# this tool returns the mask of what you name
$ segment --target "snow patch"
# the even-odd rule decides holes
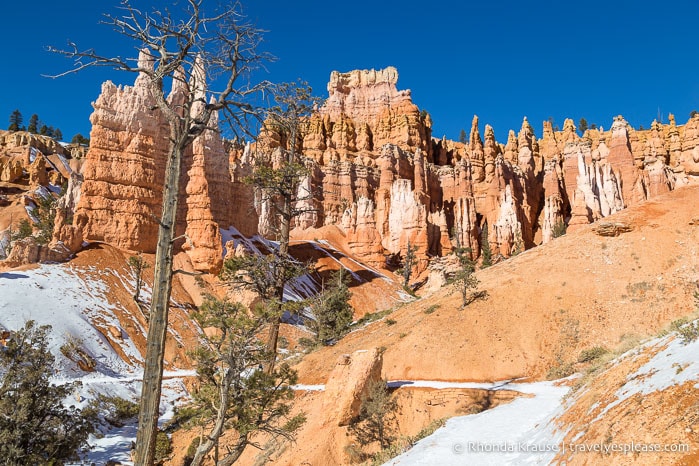
[[[557,447],[563,439],[565,432],[559,432],[553,420],[562,412],[562,399],[569,388],[558,386],[552,381],[526,384],[501,384],[497,388],[514,390],[535,395],[530,398],[518,398],[509,403],[477,414],[452,418],[433,434],[421,440],[411,450],[384,464],[405,466],[416,465],[499,465],[548,464],[556,455],[556,451],[531,451]],[[469,389],[472,385],[494,385],[490,384],[462,384]],[[526,446],[530,451],[522,451]],[[440,386],[446,383],[434,384]]]

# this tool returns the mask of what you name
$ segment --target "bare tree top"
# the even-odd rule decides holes
[[[222,119],[228,121],[234,130],[247,129],[247,117],[257,116],[256,106],[251,104],[252,97],[270,87],[268,81],[254,82],[252,73],[274,57],[258,50],[263,31],[248,22],[243,14],[240,1],[221,6],[218,11],[204,10],[204,0],[186,0],[178,11],[162,8],[140,9],[133,0],[122,0],[118,8],[119,14],[105,14],[102,23],[133,43],[135,55],[130,57],[101,55],[95,48],[82,49],[75,43],[69,42],[66,48],[48,47],[49,51],[65,56],[73,61],[72,67],[66,71],[49,77],[56,78],[93,67],[109,67],[117,70],[138,73],[149,80],[151,91],[158,105],[171,123],[176,119],[188,118],[187,127],[204,126],[195,132],[200,132],[208,126],[213,112],[221,112]],[[173,90],[185,90],[186,99],[168,99],[164,90],[166,83],[171,81]]]

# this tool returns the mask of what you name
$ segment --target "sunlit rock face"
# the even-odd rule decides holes
[[[75,212],[75,224],[81,229],[84,240],[107,242],[125,250],[148,252],[154,252],[156,247],[158,224],[162,203],[162,192],[168,149],[169,126],[150,95],[145,75],[139,75],[134,85],[121,87],[109,82],[103,84],[101,94],[93,104],[91,143],[83,170],[84,179],[81,196]],[[184,155],[178,207],[177,235],[183,237],[181,244],[197,270],[214,271],[221,267],[222,249],[219,228],[227,228],[232,222],[233,187],[229,170],[229,153],[217,132],[208,130],[197,138]],[[182,83],[174,85],[169,100],[181,99],[185,90]]]
[[[608,131],[598,127],[579,134],[572,120],[565,120],[562,130],[544,121],[541,140],[525,117],[518,132],[509,131],[507,141],[497,142],[493,128],[473,117],[468,137],[462,142],[432,138],[432,119],[412,102],[410,90],[398,90],[398,71],[391,67],[381,70],[360,70],[331,73],[326,101],[308,118],[296,143],[310,172],[299,189],[315,194],[313,199],[302,199],[296,208],[303,213],[291,222],[295,232],[333,225],[339,228],[348,251],[369,264],[384,265],[388,256],[404,256],[409,245],[417,248],[419,267],[425,267],[430,257],[445,255],[456,246],[469,248],[477,259],[486,241],[495,255],[506,257],[570,231],[665,192],[696,181],[699,174],[699,116],[692,117],[685,125],[653,123],[649,130],[633,130],[622,117],[616,117]],[[149,95],[144,77],[139,75],[133,87],[118,87],[107,81],[93,107],[91,145],[83,171],[84,178],[74,222],[81,234],[63,233],[67,241],[105,241],[127,250],[153,252],[155,248],[168,143],[168,126]],[[279,224],[274,206],[245,182],[263,150],[267,159],[281,158],[286,140],[268,129],[254,144],[232,144],[222,140],[218,132],[206,131],[185,154],[179,202],[177,233],[185,238],[177,245],[187,252],[196,269],[214,271],[221,267],[221,230],[232,225],[247,236],[259,233],[274,238]],[[3,159],[0,170],[3,179],[18,176],[12,161]],[[181,99],[184,88],[181,84],[173,88],[169,99]]]

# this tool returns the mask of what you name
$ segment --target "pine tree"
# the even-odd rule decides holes
[[[103,66],[138,74],[152,101],[152,113],[158,113],[167,126],[168,135],[164,140],[165,147],[163,187],[155,258],[152,296],[145,357],[141,402],[134,463],[141,465],[153,464],[161,393],[169,309],[174,271],[173,258],[175,254],[178,196],[184,172],[181,168],[191,145],[196,139],[221,121],[231,123],[233,131],[249,132],[249,122],[261,112],[256,104],[269,86],[268,82],[254,84],[258,76],[254,71],[270,56],[258,51],[262,33],[242,14],[240,2],[230,2],[218,9],[201,0],[175,2],[178,7],[141,9],[130,0],[122,0],[118,14],[105,14],[102,23],[110,26],[123,37],[132,40],[140,58],[102,55],[92,47],[80,48],[74,44],[65,49],[48,48],[74,61],[71,69],[58,75],[63,76],[92,67]],[[176,99],[169,99],[165,83],[172,82],[181,90]],[[206,79],[213,76],[213,80],[207,86]]]
[[[23,328],[14,333],[0,355],[0,372],[4,373],[0,390],[0,457],[5,465],[60,464],[64,461],[78,459],[78,450],[84,446],[96,420],[94,410],[80,411],[73,406],[65,407],[62,402],[75,390],[77,384],[52,385],[49,380],[54,364],[54,358],[48,349],[50,326],[38,326],[32,321],[28,321]]]
[[[8,128],[9,131],[19,131],[22,127],[23,119],[22,115],[18,109],[15,109],[11,114],[9,120],[10,124]]]
[[[467,141],[467,135],[464,129],[463,128],[460,130],[459,137],[459,142],[464,143],[464,145]]]
[[[349,279],[342,268],[331,275],[329,280],[324,285],[322,292],[312,299],[310,306],[316,319],[308,324],[316,333],[317,341],[324,343],[331,342],[342,337],[353,320],[353,310],[349,302],[351,295],[348,285]]]
[[[582,135],[588,128],[588,123],[586,119],[584,118],[580,118],[578,126],[578,129],[581,133]]]
[[[487,296],[487,293],[483,291],[475,291],[480,282],[475,275],[475,261],[471,258],[472,249],[463,247],[460,240],[460,231],[456,228],[452,234],[456,242],[453,252],[458,260],[459,268],[450,279],[450,283],[456,286],[462,296],[462,309],[475,300],[479,298]]]
[[[55,223],[56,209],[57,200],[51,193],[47,193],[46,196],[39,195],[36,199],[37,203],[34,214],[38,221],[36,224],[38,231],[37,236],[36,234],[37,243],[42,245],[47,244],[52,240]]]
[[[361,409],[357,420],[350,425],[350,431],[361,445],[365,446],[377,442],[381,448],[388,448],[395,440],[395,434],[397,426],[396,412],[398,407],[397,402],[393,396],[388,392],[386,380],[379,379],[371,383],[367,391],[362,397]]]
[[[18,240],[32,236],[33,232],[33,227],[31,223],[28,219],[25,218],[20,221],[19,226],[17,231],[12,233],[9,240],[14,241]]]
[[[133,297],[134,301],[138,304],[140,303],[140,294],[143,284],[143,272],[150,267],[150,266],[139,252],[139,255],[129,257],[128,261],[128,265],[132,273],[135,280],[135,291]]]
[[[39,119],[37,114],[32,114],[29,121],[27,129],[28,132],[35,134],[38,132]]]
[[[201,426],[203,432],[190,465],[199,466],[213,449],[214,464],[233,464],[240,456],[248,445],[256,445],[255,434],[266,433],[274,438],[293,439],[296,431],[305,421],[304,415],[290,416],[291,405],[294,395],[291,386],[296,383],[297,375],[286,363],[269,373],[261,369],[268,357],[264,342],[260,341],[260,333],[269,320],[269,309],[261,306],[249,311],[239,304],[206,296],[204,302],[193,316],[201,327],[213,330],[203,336],[206,343],[193,352],[200,384],[199,389],[193,395],[194,401],[179,412],[188,424]],[[219,441],[224,432],[232,430],[236,433],[219,460]]]
[[[471,258],[471,252],[470,248],[458,248],[455,252],[459,262],[460,269],[454,274],[452,281],[457,287],[462,296],[462,309],[474,301],[480,294],[475,291],[480,282],[475,275],[475,262]]]
[[[410,241],[408,241],[406,251],[405,258],[403,262],[402,274],[403,278],[403,288],[407,290],[409,289],[409,284],[413,269],[415,267],[417,258],[416,253],[418,249],[417,246],[411,246]]]
[[[276,86],[273,93],[276,105],[268,109],[261,135],[278,135],[281,142],[281,160],[273,161],[272,154],[262,154],[261,162],[246,181],[255,187],[261,195],[262,201],[268,204],[274,212],[278,221],[277,235],[279,243],[276,253],[282,262],[288,261],[290,234],[293,220],[304,213],[316,211],[315,207],[307,207],[314,202],[312,188],[304,184],[310,173],[305,163],[308,159],[302,153],[302,137],[310,115],[319,102],[312,94],[312,89],[305,81],[283,83]],[[272,323],[270,327],[268,345],[270,360],[267,367],[268,372],[273,370],[276,359],[276,353],[281,313]],[[285,281],[280,280],[276,286],[276,301],[282,304]],[[268,160],[262,160],[266,156]]]
[[[53,133],[53,138],[57,141],[62,141],[63,139],[63,135],[60,129],[58,128],[57,127]]]
[[[84,138],[81,133],[77,133],[71,138],[70,143],[73,144],[81,144],[83,138]]]

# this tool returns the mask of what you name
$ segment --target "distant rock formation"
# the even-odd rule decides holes
[[[696,181],[699,171],[699,115],[684,125],[654,123],[649,130],[636,131],[618,116],[609,131],[589,129],[580,137],[572,120],[565,120],[562,131],[555,131],[551,123],[544,121],[542,139],[537,139],[530,123],[525,117],[518,133],[510,131],[504,144],[496,142],[492,126],[486,125],[482,134],[475,115],[466,143],[431,138],[432,119],[412,102],[410,91],[397,90],[397,69],[390,67],[383,70],[359,70],[331,74],[326,102],[310,117],[300,141],[310,173],[303,186],[319,194],[295,222],[296,232],[336,224],[345,235],[346,246],[358,259],[382,267],[389,256],[404,256],[409,244],[418,248],[419,268],[425,268],[430,257],[446,255],[456,245],[470,248],[475,259],[487,240],[494,255],[506,257],[536,245],[656,195]],[[83,171],[84,179],[74,223],[87,241],[104,241],[127,250],[154,252],[167,145],[167,124],[153,105],[140,76],[133,87],[118,87],[107,81],[93,108],[91,142]],[[257,144],[239,145],[222,140],[217,132],[207,132],[195,141],[185,158],[177,231],[186,238],[181,244],[198,270],[215,271],[220,268],[222,251],[220,230],[235,225],[244,235],[274,235],[275,213],[242,179],[252,172],[259,149],[278,154],[283,138],[268,130]],[[9,159],[1,159],[0,175],[9,178],[15,169]],[[173,88],[170,98],[175,99],[179,89]],[[488,238],[481,234],[487,224]]]
[[[81,162],[69,160],[74,147],[69,145],[65,147],[52,138],[23,131],[8,131],[0,130],[0,182],[20,182],[25,175],[29,175],[29,183],[35,187],[39,185],[46,185],[49,181],[53,184],[59,186],[66,181],[72,171],[79,168]]]
[[[474,257],[479,256],[483,241],[488,241],[493,253],[504,257],[550,240],[566,231],[597,220],[626,207],[686,183],[698,167],[699,116],[682,127],[655,124],[650,131],[635,131],[619,116],[609,131],[589,130],[579,137],[572,119],[565,119],[562,131],[554,131],[551,122],[544,122],[542,139],[538,140],[525,116],[519,133],[510,131],[506,144],[497,143],[492,127],[487,125],[482,139],[478,116],[474,116],[467,143],[429,138],[432,121],[413,104],[409,92],[396,90],[397,71],[390,67],[384,70],[357,70],[347,73],[332,72],[328,86],[329,98],[310,120],[303,142],[304,154],[312,160],[313,169],[309,184],[323,193],[317,213],[296,223],[298,230],[337,224],[345,231],[348,248],[359,258],[373,265],[384,265],[387,256],[404,255],[408,244],[417,246],[423,265],[429,257],[444,255],[457,244],[470,248]],[[267,147],[274,149],[282,138],[267,137]],[[489,238],[481,238],[481,233],[487,224]]]
[[[418,107],[412,102],[409,91],[399,91],[396,87],[398,73],[395,68],[389,67],[382,70],[356,70],[346,73],[332,72],[328,86],[329,96],[325,103],[311,119],[309,123],[309,130],[304,136],[303,148],[306,155],[324,165],[332,161],[354,160],[380,151],[385,144],[393,144],[404,150],[411,151],[419,149],[425,152],[431,150],[431,121],[427,113],[421,113]]]

